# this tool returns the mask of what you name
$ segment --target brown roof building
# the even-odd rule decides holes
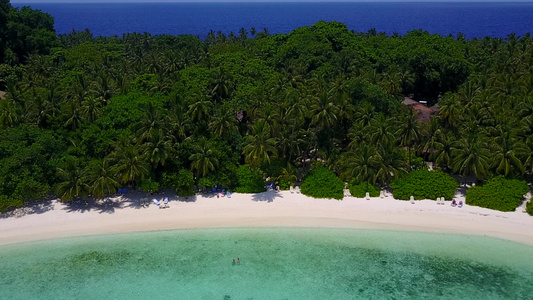
[[[402,102],[403,105],[410,106],[418,113],[418,121],[427,122],[431,121],[430,120],[432,112],[437,112],[439,108],[438,107],[437,105],[431,107],[427,107],[426,105],[407,97],[406,96]]]

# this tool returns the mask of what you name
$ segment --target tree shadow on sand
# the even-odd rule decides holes
[[[9,218],[13,217],[18,218],[26,215],[37,214],[41,214],[53,210],[54,206],[51,200],[41,200],[37,201],[28,203],[23,207],[17,208],[0,214],[0,218]]]
[[[275,199],[279,199],[283,198],[283,194],[275,191],[267,191],[261,193],[253,194],[252,199],[252,201],[259,202],[265,202],[270,203],[274,201]]]

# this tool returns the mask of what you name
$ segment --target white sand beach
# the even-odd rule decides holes
[[[0,245],[46,239],[126,232],[215,227],[306,227],[329,228],[362,228],[438,232],[488,236],[510,240],[533,246],[533,217],[523,212],[522,207],[513,212],[502,212],[466,205],[461,208],[451,206],[448,200],[445,205],[437,205],[435,201],[429,200],[416,201],[414,205],[407,201],[394,200],[390,194],[382,198],[365,199],[348,197],[341,201],[326,199],[313,199],[297,193],[268,191],[260,194],[233,194],[231,198],[208,195],[198,195],[185,200],[168,193],[149,196],[148,200],[168,197],[170,201],[170,208],[161,209],[152,203],[146,208],[139,206],[139,199],[148,197],[144,194],[133,192],[125,196],[111,197],[109,206],[92,202],[88,205],[65,204],[58,201],[24,208],[0,219]],[[455,200],[465,200],[459,193]]]

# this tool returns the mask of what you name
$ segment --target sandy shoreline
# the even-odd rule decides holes
[[[393,199],[390,195],[384,198],[372,198],[368,200],[350,197],[341,201],[309,198],[300,194],[293,194],[287,191],[277,192],[271,191],[255,195],[243,194],[233,194],[231,198],[198,195],[190,198],[186,201],[173,195],[155,195],[149,197],[159,199],[170,197],[170,208],[160,209],[153,204],[146,208],[139,207],[139,199],[147,196],[137,193],[111,198],[111,205],[97,204],[86,206],[69,205],[54,201],[50,204],[33,207],[29,212],[18,217],[8,217],[0,218],[0,245],[56,238],[129,232],[194,228],[225,227],[293,227],[385,229],[477,235],[501,238],[533,246],[533,218],[525,213],[520,208],[515,212],[501,212],[467,205],[461,208],[451,207],[449,201],[444,205],[437,205],[435,201],[429,200],[418,201],[414,204]],[[462,199],[459,194],[456,199]]]

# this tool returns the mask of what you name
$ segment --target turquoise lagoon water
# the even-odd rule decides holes
[[[471,236],[388,231],[341,229],[255,229],[200,229],[138,233],[53,240],[4,246],[0,247],[0,299],[7,299],[257,299],[530,299],[533,286],[533,247],[497,239]],[[240,257],[241,263],[233,265],[232,260]]]

